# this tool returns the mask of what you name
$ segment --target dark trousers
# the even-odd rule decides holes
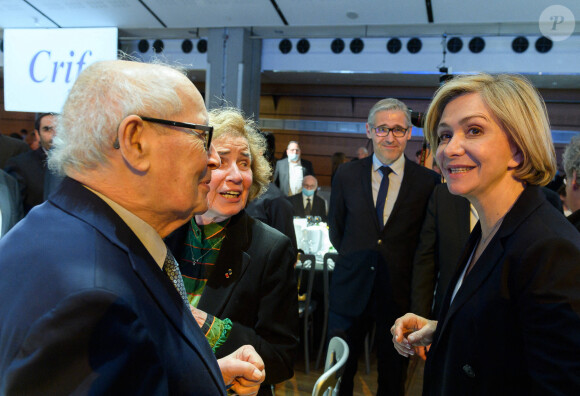
[[[349,355],[340,387],[340,396],[349,396],[353,394],[354,379],[357,369],[359,357],[364,350],[364,341],[366,334],[370,332],[373,326],[376,325],[375,341],[377,349],[378,377],[378,386],[377,395],[404,396],[404,386],[408,361],[397,353],[392,343],[390,328],[396,319],[395,315],[389,313],[383,308],[377,309],[378,304],[376,298],[377,294],[374,290],[367,306],[362,315],[355,317],[345,316],[332,311],[332,306],[329,315],[329,324],[328,339],[337,336],[345,339],[349,347]]]

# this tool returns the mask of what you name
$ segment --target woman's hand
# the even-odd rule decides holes
[[[394,346],[398,353],[404,357],[408,357],[415,354],[414,347],[428,346],[432,343],[434,334],[437,326],[437,321],[432,321],[411,313],[407,314],[397,319],[391,329],[392,338]]]

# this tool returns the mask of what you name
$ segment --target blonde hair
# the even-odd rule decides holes
[[[447,82],[437,90],[427,112],[424,128],[424,132],[434,153],[438,145],[437,128],[446,105],[454,99],[464,94],[475,93],[479,94],[511,141],[521,153],[523,160],[515,169],[514,176],[520,180],[533,185],[546,185],[554,177],[557,168],[556,159],[546,108],[543,100],[531,83],[522,76],[505,74],[491,75],[483,74],[458,76]]]
[[[230,107],[214,109],[209,111],[209,124],[214,127],[213,137],[214,141],[223,136],[237,136],[245,138],[248,142],[251,159],[251,168],[253,176],[253,180],[249,193],[248,202],[249,202],[264,193],[269,183],[272,172],[271,166],[264,156],[266,149],[266,141],[262,134],[260,133],[256,122],[249,118],[245,118],[243,114],[239,109]]]

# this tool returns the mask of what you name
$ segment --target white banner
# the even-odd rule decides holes
[[[6,111],[41,112],[60,112],[70,89],[78,76],[89,64],[101,60],[112,60],[117,58],[118,28],[88,28],[85,29],[4,29],[4,102]]]

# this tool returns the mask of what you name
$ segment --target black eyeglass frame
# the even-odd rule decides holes
[[[377,126],[379,127],[374,127],[372,128],[377,136],[383,137],[387,137],[391,132],[395,138],[400,138],[404,137],[410,128],[411,127],[405,128],[399,127],[389,128],[385,126]],[[404,131],[399,137],[395,132],[395,129],[400,129]],[[378,129],[381,128],[388,130],[387,131],[386,133],[382,132],[378,133]]]
[[[139,115],[140,118],[145,121],[159,124],[172,126],[182,128],[190,129],[194,131],[195,135],[202,137],[204,141],[204,146],[206,151],[210,150],[213,133],[213,126],[202,125],[168,120],[149,117]],[[203,131],[203,133],[199,133],[195,131]]]

